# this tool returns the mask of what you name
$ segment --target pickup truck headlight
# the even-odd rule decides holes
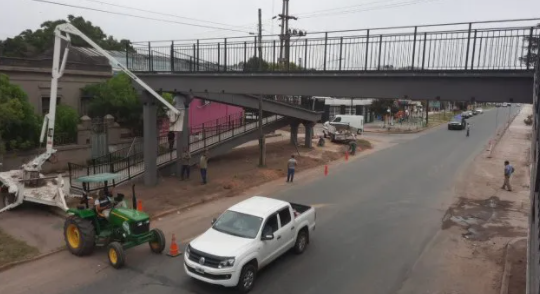
[[[189,243],[186,247],[185,252],[185,257],[188,258],[189,258],[190,252],[190,248]]]
[[[218,268],[228,267],[232,267],[234,265],[235,259],[236,258],[232,258],[224,260],[219,263]]]

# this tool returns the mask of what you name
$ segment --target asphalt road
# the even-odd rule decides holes
[[[260,273],[253,293],[310,294],[368,293],[373,294],[396,293],[407,278],[408,273],[440,227],[442,218],[453,197],[453,183],[459,174],[483,148],[495,131],[496,110],[492,110],[470,119],[472,136],[467,138],[464,131],[448,131],[445,126],[433,129],[417,137],[332,170],[330,176],[304,184],[298,183],[272,197],[303,203],[319,203],[317,218],[317,229],[308,250],[301,256],[288,254]],[[69,291],[52,292],[48,289],[46,293],[79,294],[109,293],[202,294],[234,293],[234,291],[197,282],[186,276],[182,264],[184,259],[134,253],[125,269],[119,270],[109,269],[91,284],[71,285]],[[500,124],[508,118],[508,108],[500,108],[498,118]],[[32,293],[45,293],[34,288]],[[69,279],[61,281],[57,283],[70,283]],[[81,268],[81,275],[86,270]]]

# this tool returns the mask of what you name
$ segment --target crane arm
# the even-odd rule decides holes
[[[140,79],[125,66],[119,62],[111,55],[70,23],[64,23],[55,27],[55,40],[54,47],[50,98],[49,107],[49,113],[45,115],[40,138],[41,144],[46,139],[46,151],[35,158],[30,162],[24,165],[23,168],[26,171],[40,171],[42,166],[56,151],[53,147],[57,100],[58,94],[58,81],[63,75],[67,61],[69,50],[69,46],[66,47],[61,63],[60,64],[61,46],[62,39],[70,43],[70,35],[74,35],[81,38],[103,56],[107,58],[110,62],[118,67],[132,79],[162,103],[169,109],[168,114],[176,120],[181,121],[182,112],[171,104]]]

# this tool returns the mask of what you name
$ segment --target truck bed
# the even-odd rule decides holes
[[[290,203],[290,204],[292,208],[295,213],[295,217],[297,217],[309,210],[313,208],[312,207],[307,205],[300,204],[294,203]]]

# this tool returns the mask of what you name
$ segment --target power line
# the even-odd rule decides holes
[[[114,7],[122,8],[142,12],[148,13],[165,16],[177,18],[182,19],[191,20],[199,22],[203,22],[210,23],[218,25],[221,25],[227,27],[240,28],[243,26],[236,26],[222,23],[205,20],[193,18],[182,16],[171,14],[154,11],[142,9],[121,5],[95,0],[82,0],[88,2],[106,5]]]
[[[355,13],[371,11],[376,10],[390,9],[400,7],[413,5],[427,3],[431,2],[444,1],[442,0],[413,0],[415,1],[402,2],[385,5],[381,6],[377,6],[363,9],[359,9],[350,11],[345,11],[329,13],[322,13],[313,15],[309,15],[301,18],[303,19],[332,16],[348,14]]]
[[[49,4],[68,7],[81,9],[110,14],[130,17],[148,20],[156,21],[161,22],[172,23],[189,26],[205,28],[209,28],[219,30],[230,31],[237,32],[248,33],[250,32],[240,30],[223,28],[212,26],[196,24],[189,23],[169,20],[160,19],[130,14],[124,13],[115,12],[92,8],[83,6],[74,5],[51,1],[43,0],[29,0],[31,1]]]
[[[374,1],[360,4],[351,6],[332,8],[303,13],[297,14],[300,16],[304,16],[317,14],[330,12],[332,11],[341,10],[339,11],[345,10],[356,9],[354,8],[362,7],[373,4],[380,4],[388,2],[400,1],[398,0],[381,0],[379,1]]]

